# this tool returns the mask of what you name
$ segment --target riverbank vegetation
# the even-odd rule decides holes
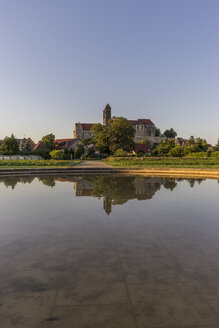
[[[164,168],[215,168],[219,169],[219,158],[214,157],[208,158],[191,158],[185,157],[181,158],[161,157],[132,157],[134,158],[128,157],[109,157],[104,161],[110,165],[116,167],[145,168],[159,168],[157,167]]]
[[[72,167],[81,162],[79,161],[81,160],[76,161],[58,160],[0,160],[0,169],[7,168],[31,168],[54,167]]]

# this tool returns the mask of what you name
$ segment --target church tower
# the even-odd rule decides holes
[[[103,111],[103,125],[107,127],[109,126],[109,121],[111,118],[111,107],[109,105],[108,103]]]
[[[103,201],[103,207],[105,211],[107,214],[108,216],[112,211],[112,200],[109,194],[110,193],[106,193],[104,196]]]

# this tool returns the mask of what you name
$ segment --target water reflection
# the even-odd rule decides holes
[[[109,328],[121,328],[208,327],[219,327],[219,218],[218,185],[216,181],[187,179],[108,176],[42,176],[38,177],[13,177],[0,179],[0,328],[60,328],[64,327]],[[102,208],[107,212],[111,216],[106,216]],[[126,204],[116,208],[112,206]]]
[[[86,196],[87,197],[92,197],[103,198],[103,208],[108,215],[112,212],[112,206],[125,204],[127,202],[132,199],[143,200],[151,199],[162,186],[169,191],[173,191],[176,187],[178,182],[183,181],[187,181],[192,189],[196,183],[200,184],[204,179],[181,179],[171,178],[149,177],[138,177],[130,176],[126,177],[122,176],[85,176],[81,177],[77,176],[43,176],[37,177],[13,177],[1,178],[0,181],[7,187],[15,188],[18,183],[26,184],[28,183],[32,183],[34,179],[37,179],[46,186],[54,188],[57,182],[69,182],[73,184],[75,196],[80,197]]]
[[[13,176],[15,177],[12,176],[8,177],[1,177],[0,179],[0,183],[3,183],[6,187],[10,187],[12,190],[16,187],[18,183],[26,184],[31,184],[35,178],[36,177],[29,176],[19,177]]]

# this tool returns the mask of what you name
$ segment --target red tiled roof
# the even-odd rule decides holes
[[[40,148],[42,141],[39,141],[35,146],[33,149],[33,151],[38,150]]]
[[[93,125],[97,123],[76,123],[76,126],[80,124],[82,126],[83,130],[91,130]]]
[[[154,123],[149,119],[140,119],[136,120],[128,120],[128,122],[132,125],[142,124],[142,123],[146,125],[154,125]]]
[[[57,143],[65,142],[75,140],[77,139],[68,138],[66,139],[55,139],[54,142]]]
[[[54,141],[57,149],[68,149],[79,139],[55,139]]]
[[[128,122],[132,125],[136,125],[137,124],[137,120],[128,120]]]
[[[146,153],[150,153],[150,148],[148,144],[135,144],[135,153],[142,152]]]

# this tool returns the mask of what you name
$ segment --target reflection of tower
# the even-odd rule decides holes
[[[109,122],[111,118],[111,106],[110,108],[109,104],[107,104],[103,112],[103,125],[108,127],[109,126]]]
[[[111,202],[111,198],[109,194],[107,194],[109,193],[105,194],[103,200],[104,200],[103,203],[103,207],[105,211],[108,215],[111,213],[112,209]]]

